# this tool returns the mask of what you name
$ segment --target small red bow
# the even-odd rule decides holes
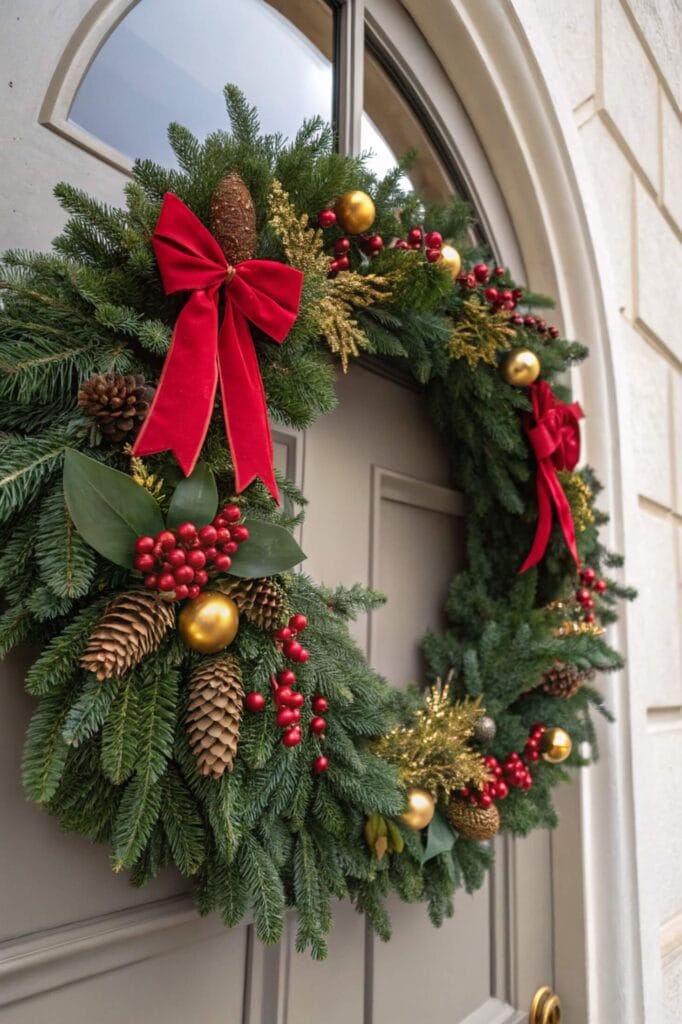
[[[577,565],[579,565],[574,525],[569,504],[557,476],[557,471],[567,469],[572,472],[578,461],[580,453],[580,435],[578,422],[584,415],[579,403],[565,404],[559,401],[545,381],[540,381],[530,386],[533,414],[527,414],[524,420],[524,429],[538,460],[537,479],[538,520],[535,537],[530,551],[519,572],[525,571],[540,561],[545,553],[551,533],[554,505],[568,547]]]
[[[249,260],[230,267],[215,238],[175,194],[166,193],[152,241],[166,294],[182,291],[191,292],[177,319],[171,343],[151,408],[132,449],[137,456],[172,450],[186,476],[192,472],[200,453],[212,415],[218,379],[220,383],[227,432],[233,459],[237,493],[242,491],[258,476],[279,504],[279,497],[274,475],[272,442],[265,395],[248,320],[280,344],[297,318],[303,279],[301,271],[274,261]],[[222,324],[218,324],[220,292],[224,287],[225,309]]]

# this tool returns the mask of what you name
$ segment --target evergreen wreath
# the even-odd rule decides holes
[[[521,290],[504,268],[490,268],[472,239],[470,210],[462,200],[428,208],[402,185],[406,162],[378,181],[359,159],[336,154],[331,129],[315,118],[305,123],[292,143],[261,133],[256,112],[235,87],[225,88],[231,130],[198,140],[176,123],[168,129],[178,169],[139,160],[125,189],[126,209],[109,208],[65,183],[54,190],[69,218],[50,255],[11,251],[2,258],[0,326],[0,581],[7,606],[0,621],[0,655],[29,640],[41,649],[26,677],[27,691],[39,700],[27,735],[23,767],[25,792],[70,831],[111,846],[113,870],[129,869],[132,885],[143,886],[170,863],[191,880],[199,913],[217,910],[230,927],[251,912],[261,941],[277,942],[287,907],[298,911],[298,947],[324,958],[334,898],[349,897],[383,939],[390,936],[386,897],[425,902],[434,925],[453,913],[453,891],[480,887],[492,855],[487,840],[499,829],[517,834],[557,824],[550,791],[597,746],[590,711],[608,714],[590,678],[623,662],[603,639],[618,598],[634,596],[610,574],[622,561],[602,546],[595,474],[539,451],[533,433],[544,415],[578,418],[561,381],[564,370],[588,355],[584,345],[563,339],[537,315],[549,301]],[[288,480],[238,486],[220,401],[214,406],[199,461],[184,477],[170,451],[141,455],[139,438],[162,405],[160,375],[178,317],[191,299],[164,291],[152,241],[167,192],[208,227],[232,264],[256,256],[302,273],[302,292],[283,344],[273,344],[266,329],[250,326],[270,417],[302,431],[335,406],[334,374],[362,351],[397,364],[417,382],[451,460],[453,485],[467,496],[466,570],[455,575],[447,602],[448,629],[424,638],[432,686],[395,693],[366,663],[347,632],[348,621],[381,603],[382,596],[360,586],[327,590],[293,568],[303,556],[291,533],[302,520],[305,499]],[[531,567],[520,573],[544,505],[545,537]],[[175,399],[182,424],[192,408],[194,383]],[[218,312],[226,317],[232,266]],[[285,500],[282,509],[271,498],[279,485]],[[569,550],[574,530],[580,569]]]

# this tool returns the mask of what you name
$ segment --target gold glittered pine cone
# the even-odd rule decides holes
[[[572,665],[556,660],[551,668],[546,671],[542,678],[542,690],[550,696],[566,699],[573,697],[579,690],[583,684],[594,677],[594,670],[582,670]]]
[[[190,743],[200,774],[218,779],[227,771],[231,771],[237,751],[244,696],[240,665],[233,655],[222,655],[202,660],[190,679],[190,695],[186,723]]]
[[[124,593],[115,598],[107,608],[100,621],[91,634],[85,651],[80,660],[82,667],[91,672],[101,681],[112,678],[120,678],[135,667],[147,655],[158,649],[166,633],[175,623],[175,611],[173,605],[160,599],[156,594],[141,590]]]
[[[231,266],[254,257],[257,238],[255,208],[247,186],[238,174],[232,173],[225,177],[217,186],[212,196],[210,210],[210,228]]]
[[[114,373],[93,375],[81,385],[78,396],[78,402],[87,416],[98,426],[104,435],[114,442],[119,442],[125,439],[129,433],[139,427],[146,416],[155,393],[153,388],[147,386],[144,376],[139,374],[125,375]]]
[[[500,829],[500,817],[498,809],[494,803],[488,808],[472,805],[453,794],[450,799],[446,812],[448,819],[455,830],[463,837],[479,841],[484,841],[492,839]]]
[[[287,606],[285,590],[272,577],[247,579],[233,578],[220,582],[216,588],[234,600],[241,614],[261,630],[271,631],[284,624],[287,617]]]

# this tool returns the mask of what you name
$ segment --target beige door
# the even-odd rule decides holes
[[[19,784],[21,745],[33,704],[21,689],[29,651],[4,663],[0,699],[0,1024],[260,1024],[399,1024],[410,1021],[494,1024],[524,1020],[535,987],[553,982],[550,838],[543,832],[521,843],[500,841],[496,869],[476,897],[458,893],[455,917],[439,930],[431,928],[423,908],[393,903],[394,941],[384,946],[366,932],[364,921],[346,904],[337,906],[328,962],[316,965],[295,952],[291,925],[279,948],[262,949],[249,925],[227,932],[217,919],[198,920],[180,878],[170,873],[142,892],[130,888],[125,877],[111,874],[105,849],[59,832],[53,821],[26,803]],[[326,583],[367,582],[388,594],[388,606],[356,625],[354,634],[373,664],[397,687],[424,676],[417,643],[427,627],[438,625],[448,580],[462,558],[462,499],[449,486],[446,459],[430,429],[417,393],[357,364],[338,384],[340,408],[302,437],[281,431],[277,433],[277,460],[304,488],[311,506],[302,534],[308,571]],[[3,7],[0,52],[15,88],[7,112],[10,138],[3,189],[4,245],[45,247],[59,228],[49,190],[55,181],[64,178],[116,203],[126,159],[67,119],[77,85],[106,34],[133,5],[127,0],[65,0],[57,6],[48,0],[12,1]],[[429,53],[411,37],[394,0],[374,0],[367,8],[377,42],[383,28],[424,77],[429,74]],[[381,120],[382,67],[368,62],[368,109],[376,123]],[[471,159],[481,159],[454,96],[441,90],[440,107],[460,118],[459,147],[471,146]],[[448,175],[432,157],[420,165],[424,183],[440,188]],[[361,118],[350,102],[345,125],[350,145]],[[344,24],[346,51],[362,64],[351,24]],[[496,234],[513,257],[513,234],[502,220]],[[421,92],[443,87],[435,71],[433,81],[416,80]],[[480,190],[488,179],[485,161],[475,171]],[[272,6],[309,10],[308,4],[280,1]],[[405,128],[400,104],[392,109],[393,123]],[[500,198],[490,185],[490,211]],[[360,3],[344,5],[357,15]]]

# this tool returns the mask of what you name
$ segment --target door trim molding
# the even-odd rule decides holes
[[[176,948],[225,935],[225,927],[216,913],[204,919],[198,917],[191,896],[177,896],[147,904],[143,906],[96,917],[13,940],[0,943],[0,1007],[106,972],[160,955]],[[247,931],[245,927],[242,931],[246,942]]]

